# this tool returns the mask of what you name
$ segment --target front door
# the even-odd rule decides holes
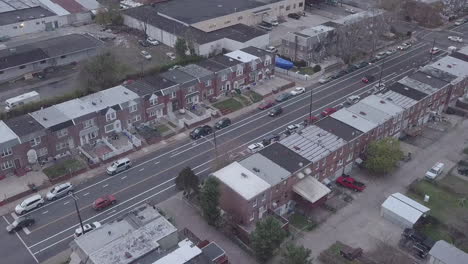
[[[21,168],[21,164],[19,159],[15,159],[14,164],[15,162],[15,168]]]

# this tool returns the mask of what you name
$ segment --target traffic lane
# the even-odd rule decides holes
[[[3,216],[0,225],[0,247],[3,253],[1,257],[1,263],[39,263],[28,250],[25,244],[21,240],[25,233],[22,230],[17,233],[13,233],[11,234],[7,233],[6,228],[11,222],[4,217]]]

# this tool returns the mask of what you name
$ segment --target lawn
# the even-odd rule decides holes
[[[251,104],[252,104],[250,100],[244,96],[242,95],[236,94],[235,96],[237,100],[238,100],[244,105],[242,106],[247,106]]]
[[[289,218],[289,223],[299,230],[303,230],[310,231],[314,228],[316,227],[316,223],[313,222],[307,219],[308,218],[300,214],[294,213]]]
[[[233,112],[238,110],[242,108],[243,106],[240,102],[232,98],[230,98],[223,101],[219,102],[213,104],[213,106],[221,110],[222,111],[228,111]]]
[[[247,94],[245,95],[249,97],[251,101],[255,103],[260,101],[263,100],[263,96],[262,96],[259,94],[253,91],[250,91],[246,93]]]
[[[302,67],[304,68],[300,68],[298,69],[299,73],[303,74],[312,75],[315,73],[314,69],[311,67]]]
[[[155,128],[160,134],[164,134],[166,132],[170,130],[171,129],[167,126],[163,124],[159,124],[161,125],[157,125]]]
[[[60,161],[54,165],[46,168],[42,171],[51,179],[57,178],[59,177],[82,169],[86,167],[86,166],[82,161],[75,159],[68,159],[66,160]]]

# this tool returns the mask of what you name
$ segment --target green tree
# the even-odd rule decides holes
[[[95,20],[97,24],[106,25],[111,25],[118,26],[123,25],[124,20],[119,10],[114,8],[110,8],[109,10],[101,11],[99,11],[96,15]]]
[[[126,74],[128,70],[127,66],[118,61],[116,57],[110,52],[106,52],[91,59],[84,64],[80,72],[80,81],[85,88],[93,91],[97,91],[109,88],[118,84],[123,79]]]
[[[271,216],[268,216],[262,220],[257,222],[255,230],[251,233],[251,245],[254,251],[256,256],[260,261],[264,262],[270,258],[275,250],[278,248],[287,235],[285,230],[282,229],[280,222]]]
[[[219,222],[221,214],[219,208],[219,199],[220,195],[219,186],[219,181],[213,177],[209,177],[205,182],[200,192],[200,205],[202,209],[203,214],[209,225],[216,226]]]
[[[312,261],[310,257],[311,253],[311,250],[306,248],[303,246],[297,246],[291,243],[287,244],[282,253],[282,257],[281,264],[312,264]]]
[[[367,153],[367,159],[365,162],[365,167],[374,173],[381,174],[385,174],[393,170],[397,165],[403,156],[403,154],[400,149],[400,145],[398,140],[392,137],[389,137],[373,142],[369,145]]]
[[[188,49],[187,44],[185,40],[181,38],[177,38],[174,48],[175,48],[176,54],[179,58],[184,58],[186,57],[186,53]]]
[[[185,167],[179,174],[175,180],[176,186],[179,190],[184,190],[189,196],[192,192],[197,193],[198,193],[199,189],[199,179],[195,174],[191,168],[187,167]]]

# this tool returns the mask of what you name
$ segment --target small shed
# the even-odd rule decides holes
[[[455,264],[468,263],[468,254],[459,249],[443,240],[438,240],[429,252],[430,258],[429,264]]]
[[[381,207],[381,216],[393,223],[398,225],[404,228],[412,228],[413,226],[419,219],[430,211],[430,209],[426,207],[404,195],[400,193],[394,193],[387,198],[384,202]]]

